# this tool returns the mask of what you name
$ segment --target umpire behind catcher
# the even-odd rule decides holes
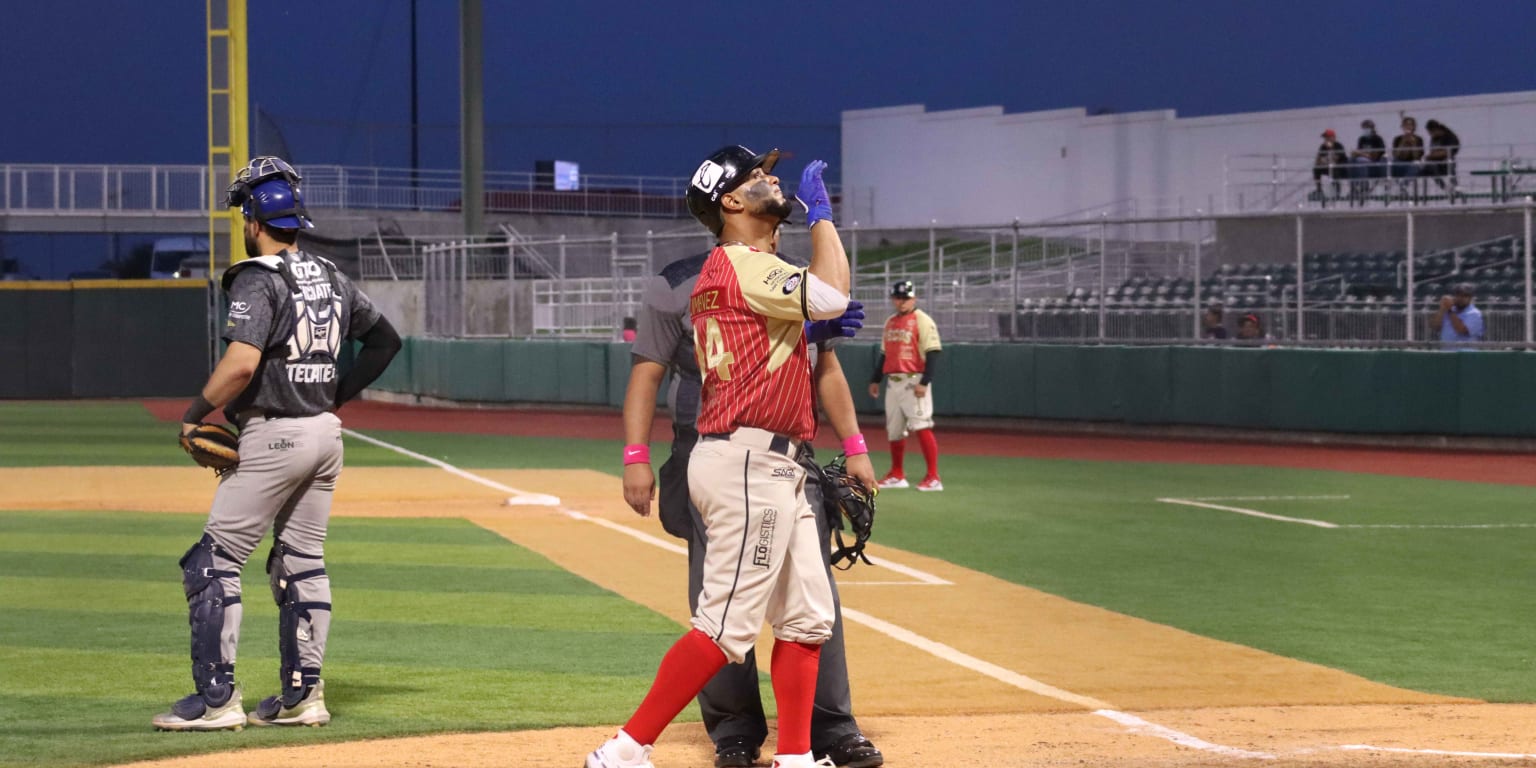
[[[659,387],[669,370],[673,374],[667,398],[674,425],[670,458],[660,467],[659,515],[664,529],[689,543],[689,610],[695,610],[704,579],[705,524],[690,498],[688,483],[688,457],[699,437],[696,427],[702,383],[689,309],[690,299],[709,252],[671,262],[647,282],[640,309],[630,377],[624,407],[626,446],[648,444]],[[831,637],[821,648],[811,723],[811,750],[818,756],[828,755],[836,765],[868,768],[883,765],[883,755],[861,732],[852,712],[839,601],[831,567],[826,568],[835,614]],[[708,733],[716,748],[716,768],[753,765],[768,734],[759,688],[756,655],[749,651],[743,663],[724,666],[699,693],[698,700]],[[807,323],[807,339],[815,350],[813,378],[839,439],[859,434],[851,393],[831,346],[861,328],[862,308],[850,304],[850,311],[837,319]],[[638,514],[648,515],[657,484],[648,459],[625,452],[624,499]],[[825,546],[831,525],[838,525],[836,509],[826,509],[819,482],[805,483],[806,500],[818,511],[818,535]],[[812,479],[820,477],[821,471],[808,447],[798,461]],[[721,151],[743,168],[755,159],[749,151],[729,147]],[[804,262],[788,260],[803,268]]]
[[[322,555],[333,491],[343,463],[341,423],[333,411],[358,394],[382,373],[401,346],[397,332],[364,294],[330,262],[296,249],[298,230],[314,227],[303,204],[299,173],[278,157],[257,157],[238,174],[228,190],[227,205],[242,209],[247,258],[228,269],[221,280],[230,300],[223,336],[229,346],[183,419],[182,434],[187,436],[216,408],[240,428],[238,466],[222,474],[202,537],[180,558],[191,633],[191,671],[195,690],[151,721],[160,730],[237,730],[246,725],[323,725],[331,719],[325,706],[321,669],[331,617],[331,592]],[[234,673],[242,607],[241,570],[268,529],[273,529],[275,542],[266,562],[273,597],[279,607],[280,691],[264,700],[247,717]],[[338,379],[337,360],[343,338],[363,342],[352,369]]]

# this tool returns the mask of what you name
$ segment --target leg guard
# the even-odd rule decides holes
[[[227,610],[240,604],[240,596],[227,594],[221,578],[239,578],[239,563],[213,541],[206,532],[201,539],[189,549],[179,562],[183,570],[184,591],[188,601],[191,638],[192,675],[197,692],[212,706],[223,706],[234,692],[233,647],[226,653],[224,639],[226,619],[237,629],[239,616],[226,616]]]
[[[268,557],[267,570],[274,599],[279,608],[279,645],[281,664],[282,699],[284,706],[292,707],[300,702],[319,681],[331,614],[330,589],[322,555],[302,553],[281,542],[276,542]]]

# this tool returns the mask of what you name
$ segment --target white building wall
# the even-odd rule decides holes
[[[1309,163],[1325,128],[1333,128],[1347,147],[1354,148],[1361,120],[1372,118],[1389,145],[1403,113],[1417,118],[1421,137],[1428,119],[1441,120],[1462,138],[1464,169],[1470,156],[1509,153],[1536,158],[1536,92],[1519,92],[1187,118],[1166,110],[1089,117],[1082,108],[1006,115],[999,106],[929,113],[921,104],[849,111],[842,115],[844,214],[864,226],[987,225],[1054,218],[1133,199],[1142,214],[1222,210],[1229,206],[1228,159],[1253,167],[1268,161],[1237,160],[1238,155],[1281,154],[1292,169]]]

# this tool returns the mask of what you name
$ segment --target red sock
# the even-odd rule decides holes
[[[630,720],[622,729],[642,745],[653,745],[663,730],[725,664],[727,660],[724,654],[706,634],[694,628],[680,638],[663,657],[652,687]]]
[[[927,466],[927,478],[938,477],[938,444],[931,428],[917,431],[917,435]]]
[[[903,466],[906,447],[906,443],[905,439],[896,440],[890,441],[890,448],[892,463],[892,468],[891,473],[900,476],[904,476],[904,471]]]
[[[778,712],[778,738],[776,754],[804,754],[811,750],[809,733],[818,673],[820,646],[776,639],[771,659],[771,680]]]

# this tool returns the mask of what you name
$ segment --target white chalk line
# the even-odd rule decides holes
[[[1477,757],[1503,759],[1529,759],[1536,758],[1536,754],[1441,750],[1435,749],[1419,749],[1384,747],[1380,747],[1369,745],[1340,745],[1337,749],[1349,751],[1372,751],[1392,753]]]
[[[1159,498],[1155,500],[1162,503],[1190,506],[1234,513],[1254,517],[1331,529],[1340,527],[1337,524],[1325,521],[1284,516],[1240,507],[1221,505],[1187,499],[1173,498]]]
[[[1320,501],[1349,500],[1351,495],[1279,495],[1277,496],[1213,496],[1187,497],[1193,501]]]
[[[1457,529],[1476,530],[1536,528],[1536,523],[1441,524],[1343,524],[1320,520],[1284,516],[1252,509],[1208,503],[1199,499],[1217,497],[1194,497],[1190,498],[1157,498],[1156,502],[1190,506],[1229,512],[1255,517],[1328,529]],[[1276,500],[1303,498],[1350,498],[1349,497],[1266,497]],[[1257,499],[1265,497],[1251,497]]]
[[[1107,703],[1055,687],[1021,674],[985,661],[891,623],[845,606],[842,612],[845,618],[955,664],[1016,688],[1092,710],[1092,714],[1113,720],[1134,732],[1168,740],[1184,746],[1230,756],[1272,759],[1273,755],[1217,745],[1147,721],[1134,715],[1114,710]],[[349,430],[343,431],[365,441],[422,461],[468,480],[515,495],[528,494],[459,468],[440,460]],[[576,520],[591,522],[668,551],[686,556],[686,548],[635,529],[573,510],[561,509],[563,513]],[[951,583],[903,565],[901,572],[911,575],[921,574],[931,580],[925,582],[933,585]],[[896,570],[888,560],[882,566]]]
[[[519,503],[546,506],[557,506],[560,502],[557,497],[523,491],[461,469],[444,461],[412,451],[403,447],[369,436],[351,429],[342,428],[343,434],[392,451],[437,467],[456,476],[511,495],[506,503]],[[527,501],[513,502],[513,498]]]

